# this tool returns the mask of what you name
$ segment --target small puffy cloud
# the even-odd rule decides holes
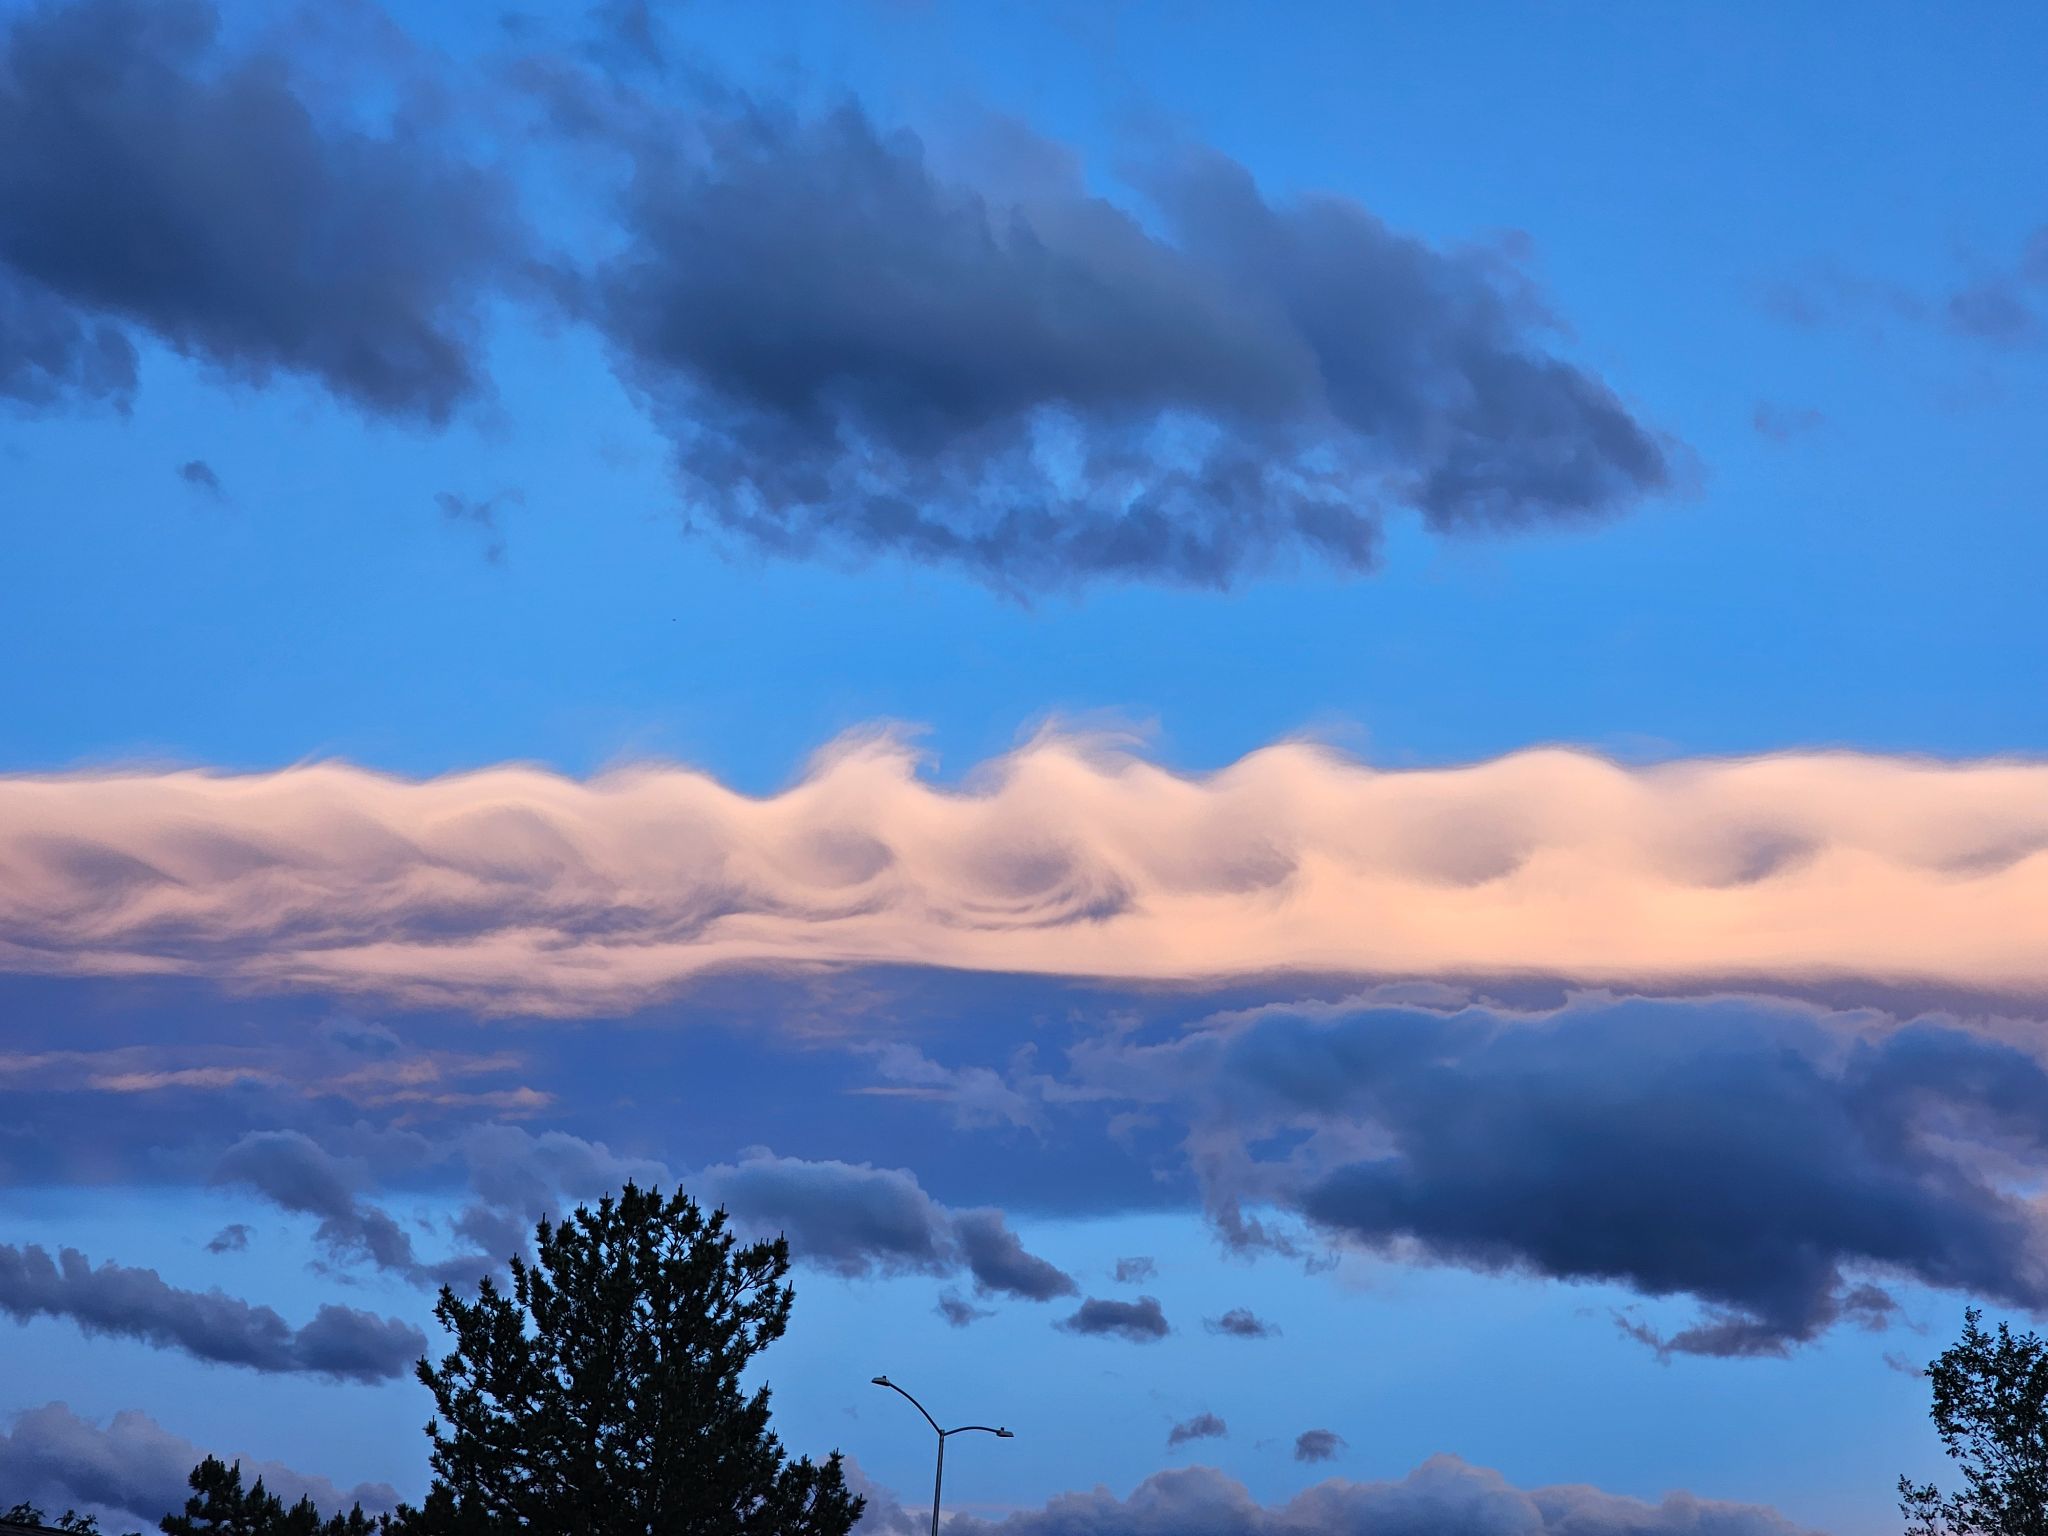
[[[953,1292],[949,1291],[941,1294],[935,1309],[952,1327],[960,1328],[994,1315],[993,1309],[978,1307]]]
[[[178,478],[186,484],[217,499],[224,495],[222,484],[217,474],[211,466],[203,460],[194,459],[183,463],[177,470]]]
[[[1231,1308],[1216,1319],[1205,1319],[1204,1325],[1208,1332],[1234,1337],[1254,1339],[1275,1336],[1281,1331],[1277,1327],[1259,1318],[1247,1308]]]
[[[445,521],[455,525],[466,525],[475,529],[482,538],[484,558],[491,564],[502,564],[507,546],[499,515],[506,506],[524,505],[524,493],[516,489],[508,489],[486,498],[476,498],[445,490],[436,493],[434,499]]]
[[[1213,1413],[1204,1412],[1172,1426],[1167,1439],[1167,1448],[1172,1449],[1196,1440],[1226,1437],[1228,1433],[1225,1421]]]
[[[231,1223],[221,1228],[206,1245],[206,1251],[215,1254],[247,1250],[251,1233],[250,1227],[242,1223]]]
[[[1155,1297],[1143,1296],[1134,1302],[1094,1298],[1085,1299],[1078,1309],[1058,1325],[1065,1330],[1082,1335],[1120,1338],[1139,1343],[1154,1342],[1166,1336],[1171,1330],[1159,1302]]]
[[[1296,1437],[1293,1453],[1296,1462],[1315,1463],[1332,1461],[1347,1444],[1342,1437],[1329,1429],[1315,1428],[1303,1432]]]
[[[1138,1284],[1157,1276],[1157,1268],[1155,1261],[1150,1256],[1120,1257],[1115,1264],[1114,1279],[1121,1284]]]
[[[344,1510],[357,1503],[370,1513],[394,1508],[399,1498],[391,1485],[371,1482],[342,1489],[324,1477],[303,1473],[278,1463],[227,1454],[188,1441],[136,1409],[116,1413],[104,1427],[81,1417],[60,1401],[16,1414],[10,1430],[0,1433],[0,1487],[6,1499],[23,1498],[47,1508],[92,1508],[125,1517],[149,1529],[165,1514],[182,1508],[188,1494],[187,1475],[209,1453],[240,1461],[247,1481],[259,1478],[288,1504],[307,1496],[324,1511]]]
[[[330,1304],[321,1306],[311,1321],[294,1330],[277,1312],[213,1291],[201,1293],[170,1286],[153,1270],[104,1262],[95,1269],[83,1253],[65,1247],[53,1258],[42,1247],[0,1244],[0,1310],[22,1322],[41,1315],[69,1320],[87,1334],[126,1337],[205,1360],[267,1372],[323,1374],[341,1380],[375,1382],[403,1376],[427,1350],[422,1330],[401,1320]]]

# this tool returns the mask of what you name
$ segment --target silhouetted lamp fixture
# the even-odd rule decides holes
[[[909,1400],[933,1429],[938,1438],[937,1468],[935,1473],[934,1496],[931,1531],[933,1536],[939,1536],[940,1509],[945,1443],[951,1435],[972,1431],[987,1432],[999,1438],[1015,1438],[1007,1428],[978,1425],[966,1425],[943,1430],[912,1394],[882,1375],[872,1378],[873,1384],[891,1389]]]

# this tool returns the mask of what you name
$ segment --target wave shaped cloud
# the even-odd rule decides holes
[[[244,775],[198,770],[101,772],[0,778],[0,969],[55,974],[189,974],[255,988],[320,988],[501,1013],[584,1015],[650,1003],[712,969],[888,963],[1172,983],[1294,971],[1390,976],[1527,975],[1590,983],[1857,979],[2036,995],[2048,990],[2048,763],[1941,762],[1833,752],[1626,767],[1587,753],[1546,748],[1465,767],[1383,771],[1309,743],[1280,743],[1206,776],[1182,776],[1100,740],[1048,735],[947,788],[930,781],[903,740],[875,734],[835,744],[793,788],[754,798],[683,767],[633,767],[584,781],[514,765],[414,782],[339,763]]]

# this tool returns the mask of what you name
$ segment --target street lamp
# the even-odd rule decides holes
[[[943,1430],[918,1400],[907,1391],[883,1375],[872,1378],[873,1384],[894,1390],[912,1403],[931,1426],[938,1438],[937,1468],[935,1473],[934,1496],[931,1531],[933,1536],[939,1536],[940,1506],[945,1443],[951,1435],[972,1431],[987,1432],[999,1438],[1015,1438],[1007,1428],[978,1425],[966,1425]]]

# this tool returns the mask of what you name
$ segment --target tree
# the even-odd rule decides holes
[[[68,1508],[49,1528],[66,1532],[76,1533],[80,1536],[102,1536],[96,1516],[89,1513],[82,1515]],[[24,1500],[0,1513],[0,1520],[36,1526],[42,1525],[46,1517],[41,1509]],[[136,1532],[127,1536],[137,1536]]]
[[[1964,1333],[1927,1368],[1933,1391],[1932,1417],[1948,1456],[1959,1463],[1964,1481],[1963,1490],[1945,1497],[1933,1483],[1917,1485],[1903,1475],[1899,1482],[1901,1510],[1908,1520],[1908,1536],[2048,1536],[2048,1342],[2031,1332],[2015,1336],[2002,1321],[1993,1335],[1981,1327],[1981,1310],[1967,1309]]]
[[[438,1416],[428,1424],[434,1483],[423,1510],[404,1512],[405,1528],[433,1536],[488,1536],[520,1530],[559,1536],[846,1536],[863,1506],[845,1485],[840,1456],[789,1462],[769,1424],[769,1389],[744,1392],[739,1378],[750,1360],[784,1333],[793,1301],[786,1240],[739,1245],[722,1209],[707,1215],[681,1191],[669,1197],[628,1184],[618,1196],[578,1210],[558,1225],[539,1222],[535,1263],[512,1259],[509,1296],[487,1277],[470,1303],[443,1287],[435,1313],[454,1338],[454,1348],[437,1366],[422,1360],[417,1375],[434,1396]]]
[[[295,1504],[287,1507],[279,1496],[267,1491],[260,1476],[246,1490],[242,1484],[240,1463],[227,1464],[209,1455],[189,1473],[188,1482],[193,1491],[181,1515],[166,1515],[159,1523],[164,1536],[363,1536],[390,1528],[387,1519],[366,1517],[358,1504],[346,1514],[337,1513],[324,1520],[309,1497],[304,1496]]]

